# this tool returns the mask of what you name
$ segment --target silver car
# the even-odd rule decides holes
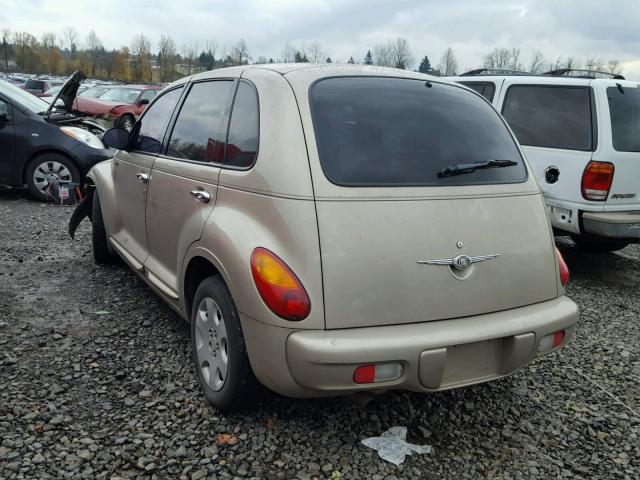
[[[566,344],[576,328],[577,306],[564,295],[569,272],[555,245],[541,194],[519,146],[501,117],[481,96],[461,85],[416,73],[375,67],[302,64],[234,67],[195,75],[170,84],[151,104],[130,133],[117,128],[106,133],[103,142],[120,150],[113,159],[96,165],[87,175],[93,192],[72,216],[71,233],[84,215],[92,218],[94,256],[98,263],[109,263],[119,256],[189,323],[197,376],[207,401],[224,410],[254,403],[259,383],[284,395],[299,397],[337,395],[363,390],[407,389],[424,392],[442,390],[497,379]]]

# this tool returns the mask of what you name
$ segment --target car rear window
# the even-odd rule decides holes
[[[432,81],[378,77],[341,77],[321,80],[310,88],[310,101],[315,134],[321,165],[326,176],[333,183],[346,186],[431,186],[509,183],[525,181],[527,173],[517,146],[499,115],[483,100],[462,88]],[[470,173],[439,178],[438,173],[449,166],[482,162],[495,159],[515,161],[515,165],[502,168],[478,169]]]
[[[608,87],[607,92],[610,112],[612,132],[613,144],[614,149],[618,151],[633,152],[640,152],[640,88],[616,87]]]
[[[35,80],[28,80],[25,84],[25,90],[42,90],[44,87],[44,83],[43,81]]]
[[[590,89],[586,87],[575,86],[515,85],[509,88],[505,100],[502,113],[522,145],[586,151],[592,151],[594,147]]]

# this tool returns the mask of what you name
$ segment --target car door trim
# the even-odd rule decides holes
[[[147,268],[146,273],[147,279],[159,290],[165,295],[170,298],[174,300],[178,300],[179,296],[178,294],[149,270]]]
[[[141,272],[143,271],[143,265],[137,260],[121,245],[112,237],[110,235],[109,239],[111,243],[116,250],[136,271]]]

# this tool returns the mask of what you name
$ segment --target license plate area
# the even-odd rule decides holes
[[[443,373],[441,387],[447,388],[472,381],[478,381],[497,376],[499,372],[502,339],[494,339],[490,340],[447,347],[447,358]]]

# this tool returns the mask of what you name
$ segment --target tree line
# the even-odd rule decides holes
[[[298,46],[288,43],[283,48],[280,58],[252,57],[245,39],[241,39],[230,47],[220,46],[213,40],[178,45],[171,36],[163,34],[156,45],[144,34],[135,35],[129,45],[116,49],[107,49],[93,29],[83,41],[74,27],[66,27],[60,33],[48,32],[38,37],[28,32],[17,32],[3,31],[1,69],[9,70],[9,59],[15,62],[15,69],[23,73],[66,75],[78,69],[84,71],[89,77],[130,82],[170,82],[183,76],[211,69],[251,63],[300,62],[334,62],[320,42],[314,41],[307,45]],[[482,61],[482,67],[491,69],[524,71],[536,73],[563,68],[584,68],[588,70],[603,70],[613,73],[622,73],[621,64],[616,60],[603,61],[595,56],[586,57],[582,62],[575,56],[559,57],[549,61],[540,50],[533,50],[526,59],[519,48],[498,47],[486,54]],[[412,68],[416,62],[407,39],[399,37],[376,45],[366,51],[361,58],[350,57],[346,62],[406,69]],[[449,47],[442,54],[438,63],[434,66],[427,55],[422,56],[416,70],[426,74],[449,76],[461,73],[453,48]]]

